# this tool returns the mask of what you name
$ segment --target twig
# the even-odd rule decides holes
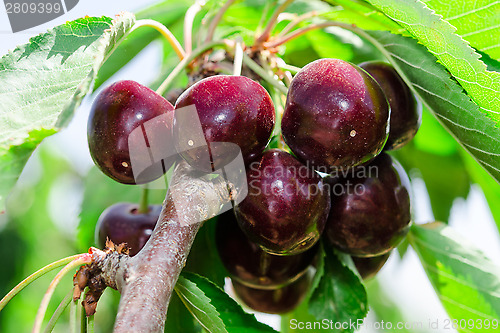
[[[184,266],[194,238],[203,221],[216,215],[222,205],[230,201],[234,194],[228,191],[228,185],[221,176],[210,181],[205,178],[199,178],[200,174],[194,171],[183,161],[176,168],[162,212],[151,237],[141,251],[133,257],[114,253],[109,255],[97,249],[92,251],[95,265],[100,268],[102,272],[101,276],[108,286],[118,289],[122,295],[120,301],[118,312],[115,322],[114,333],[137,332],[151,333],[163,332],[169,301],[180,272]]]
[[[224,14],[227,10],[234,2],[236,0],[227,0],[226,2],[218,12],[212,20],[207,31],[206,42],[208,42],[212,41],[215,30],[217,26],[221,20]]]
[[[151,27],[155,29],[159,32],[165,37],[181,60],[185,57],[185,52],[184,50],[176,38],[169,29],[162,24],[154,20],[148,19],[144,19],[142,20],[138,20],[131,29],[129,33],[136,30],[141,27],[146,26]]]
[[[92,256],[87,253],[81,255],[76,259],[67,264],[55,277],[50,284],[42,300],[36,316],[34,326],[32,332],[36,333],[40,332],[41,327],[45,314],[47,308],[51,298],[58,284],[65,275],[73,269],[82,265],[87,264],[92,262]]]
[[[269,40],[270,35],[276,23],[279,16],[293,1],[294,0],[286,0],[275,10],[273,14],[261,35],[256,39],[255,44],[261,44]]]
[[[81,256],[79,253],[78,255],[74,255],[66,258],[61,259],[50,264],[40,269],[32,274],[22,281],[9,292],[0,302],[0,312],[10,300],[22,290],[31,283],[40,277],[50,272],[55,269],[65,265],[71,262]]]

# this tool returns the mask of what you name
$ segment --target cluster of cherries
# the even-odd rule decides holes
[[[266,149],[272,134],[275,122],[275,110],[270,96],[260,84],[246,77],[221,75],[206,78],[194,84],[181,95],[174,106],[153,91],[133,81],[120,81],[103,90],[94,103],[88,126],[90,152],[96,164],[105,174],[122,183],[137,184],[132,172],[128,138],[131,132],[153,118],[164,115],[165,127],[171,129],[172,140],[182,141],[190,140],[189,133],[175,133],[174,113],[187,105],[195,105],[210,155],[211,168],[215,170],[224,166],[231,158],[210,143],[230,142],[238,145],[246,166],[248,194],[234,209],[218,216],[216,230],[216,245],[221,258],[230,275],[236,295],[253,310],[270,313],[284,313],[290,311],[302,300],[311,282],[311,268],[314,264],[320,238],[351,256],[361,276],[369,279],[382,267],[392,249],[398,245],[407,233],[411,222],[409,180],[404,170],[386,151],[399,148],[414,137],[420,124],[422,110],[407,85],[390,65],[379,62],[362,63],[358,66],[338,59],[320,59],[309,64],[296,74],[291,83],[281,121],[282,149]],[[100,216],[97,231],[102,246],[108,236],[115,243],[127,242],[133,256],[147,241],[159,215],[160,207],[152,205],[149,212],[139,212],[137,205],[121,203],[111,206]],[[199,149],[179,151],[180,156],[193,167],[207,172],[201,162]]]

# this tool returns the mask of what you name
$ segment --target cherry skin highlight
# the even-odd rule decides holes
[[[387,139],[389,128],[389,119],[390,109],[386,98],[381,88],[366,72],[355,65],[338,59],[319,59],[305,66],[293,79],[287,95],[286,105],[281,125],[283,138],[292,151],[300,160],[319,171],[328,173],[353,167],[369,161],[380,153]]]
[[[219,216],[216,228],[216,243],[219,255],[224,265],[229,272],[232,279],[251,288],[264,289],[274,289],[289,284],[304,275],[314,259],[317,251],[317,246],[297,255],[289,256],[278,256],[266,253],[256,244],[249,240],[239,227],[235,217],[234,212],[231,210]]]
[[[236,217],[241,228],[250,240],[262,247],[268,253],[279,255],[294,255],[310,249],[319,239],[324,227],[330,207],[330,195],[320,176],[305,166],[291,155],[283,151],[274,149],[265,152],[258,161],[252,163],[247,171],[248,194],[242,202],[235,207]]]
[[[247,164],[255,159],[264,149],[269,141],[273,130],[275,119],[275,111],[271,98],[267,92],[259,83],[243,76],[217,75],[200,80],[183,93],[176,102],[176,116],[175,133],[176,141],[182,148],[179,152],[184,159],[192,166],[206,172],[211,172],[220,168],[233,160],[238,152],[220,143],[231,143],[240,148],[243,159]],[[194,106],[198,115],[205,141],[208,145],[208,155],[206,145],[190,148],[196,142],[192,119],[182,120],[182,107]],[[211,161],[207,161],[209,155]]]
[[[104,248],[107,237],[116,244],[126,243],[130,250],[130,255],[132,256],[139,252],[146,243],[152,233],[161,212],[161,205],[150,205],[148,213],[139,213],[139,205],[131,203],[118,203],[108,207],[100,216],[96,228],[96,240],[100,247]]]
[[[379,83],[387,98],[391,109],[389,137],[383,150],[391,150],[398,149],[406,144],[416,135],[421,123],[422,111],[422,107],[413,94],[410,89],[392,66],[383,62],[366,62],[358,65],[365,70]]]
[[[159,141],[153,137],[161,135],[161,143],[165,145],[172,144],[173,106],[165,99],[150,89],[134,81],[126,80],[117,82],[105,88],[97,97],[94,102],[89,116],[87,133],[90,153],[92,158],[101,171],[111,178],[121,183],[128,184],[147,183],[160,177],[171,165],[172,161],[161,167],[161,160],[152,165],[147,143]],[[148,128],[155,127],[154,133],[149,133],[149,142],[146,141],[140,127],[146,124]],[[132,168],[138,161],[141,165],[145,163],[153,167],[143,170],[136,169],[136,176]],[[136,153],[131,159],[131,150]]]
[[[341,179],[331,187],[332,193],[332,205],[325,231],[326,237],[331,243],[342,251],[354,256],[369,257],[383,255],[398,245],[409,231],[411,221],[410,200],[410,182],[402,166],[384,152],[368,165],[356,169],[346,177]]]

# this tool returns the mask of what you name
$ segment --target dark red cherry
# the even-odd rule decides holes
[[[383,153],[369,164],[351,170],[348,176],[339,179],[337,183],[331,186],[332,194],[332,205],[325,231],[328,240],[342,251],[354,256],[369,257],[383,255],[398,245],[408,232],[411,220],[410,203],[410,185],[408,177],[403,168],[387,154]]]
[[[251,288],[242,284],[235,280],[232,280],[233,290],[240,301],[254,311],[273,314],[281,314],[290,312],[298,306],[305,297],[310,286],[311,282],[311,274],[305,274],[294,282],[286,286],[276,289],[272,289],[268,290]]]
[[[373,278],[384,265],[388,259],[391,253],[387,253],[380,256],[362,258],[364,257],[352,257],[354,263],[361,277],[366,280]]]
[[[238,151],[221,143],[231,143],[240,148],[243,159],[247,163],[256,158],[264,149],[269,141],[273,130],[275,119],[275,111],[271,98],[265,89],[258,83],[244,76],[219,75],[206,78],[196,83],[183,93],[176,102],[175,136],[179,152],[184,159],[191,165],[201,170],[208,172],[218,169],[233,160]],[[181,108],[194,105],[199,119],[193,119]],[[198,138],[199,130],[204,138]],[[201,130],[196,124],[201,124]]]
[[[301,277],[312,263],[317,251],[317,246],[297,255],[289,256],[278,256],[266,253],[257,245],[249,240],[239,227],[234,214],[233,209],[219,216],[216,228],[216,242],[219,255],[224,265],[229,272],[232,278],[249,287],[260,289],[267,289],[280,287],[290,283]]]
[[[340,169],[346,169],[369,161],[379,154],[387,139],[389,128],[389,106],[386,98],[380,87],[365,71],[350,63],[336,59],[319,59],[305,66],[293,79],[287,95],[286,105],[281,125],[283,137],[294,154],[305,163],[319,171],[328,173]]]
[[[134,81],[125,80],[117,82],[107,87],[98,95],[93,104],[88,121],[88,140],[90,153],[96,165],[107,175],[120,183],[129,184],[147,183],[159,177],[170,167],[172,162],[168,165],[162,165],[161,159],[169,156],[155,156],[156,161],[152,162],[150,154],[155,155],[160,151],[165,150],[166,146],[172,145],[171,151],[175,151],[172,139],[173,113],[173,106],[165,99],[150,89]]]
[[[389,102],[391,110],[390,123],[390,130],[388,139],[384,147],[385,150],[399,149],[407,143],[416,135],[421,123],[422,111],[422,107],[413,94],[410,89],[392,66],[386,63],[385,62],[366,62],[358,65],[368,72],[377,82],[381,87],[385,94]]]
[[[301,163],[291,155],[279,150],[274,149],[265,152],[258,161],[252,163],[247,173],[248,195],[235,209],[236,214],[240,227],[251,240],[260,246],[268,253],[280,255],[292,255],[300,253],[312,247],[319,239],[324,227],[330,207],[330,195],[320,176]]]
[[[148,213],[139,213],[139,205],[131,203],[118,203],[108,207],[100,216],[96,228],[96,236],[97,242],[102,249],[105,245],[107,237],[116,244],[126,243],[130,250],[130,255],[132,256],[139,252],[146,243],[153,231],[162,209],[161,205],[150,205]]]

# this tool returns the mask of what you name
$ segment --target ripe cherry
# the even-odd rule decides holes
[[[107,208],[99,217],[96,228],[96,237],[98,244],[102,249],[105,245],[107,237],[116,244],[126,243],[130,250],[130,255],[132,256],[139,252],[146,243],[153,231],[162,209],[161,205],[150,205],[148,213],[139,213],[139,205],[131,203],[117,203]]]
[[[175,104],[176,112],[175,137],[182,157],[192,166],[207,172],[211,172],[220,168],[233,160],[235,156],[234,151],[221,143],[232,143],[240,147],[243,159],[247,163],[253,160],[263,151],[270,139],[275,121],[275,111],[271,98],[265,89],[258,83],[244,76],[217,75],[203,79],[192,86],[181,95]],[[199,147],[198,142],[195,123],[193,119],[183,117],[181,108],[191,105],[195,106],[204,139],[208,145],[208,152],[205,143]]]
[[[319,171],[330,173],[339,169],[346,169],[368,162],[380,153],[387,139],[389,128],[389,106],[386,98],[381,88],[365,71],[350,63],[336,59],[319,59],[305,66],[293,79],[287,95],[286,105],[281,126],[284,140],[296,156],[305,163]]]
[[[241,230],[238,225],[233,211],[231,210],[219,216],[216,228],[216,243],[220,258],[233,279],[249,287],[261,289],[267,289],[280,287],[290,283],[296,280],[306,273],[307,269],[313,261],[318,248],[315,247],[297,255],[289,256],[278,256],[266,253],[257,245],[249,240]]]
[[[248,195],[240,204],[235,207],[236,217],[241,228],[249,238],[268,253],[280,255],[291,255],[300,253],[312,247],[319,239],[324,227],[330,207],[330,195],[321,178],[315,171],[309,169],[291,155],[283,151],[274,149],[265,152],[258,161],[251,164],[247,173]]]
[[[273,314],[283,314],[291,311],[297,307],[305,297],[310,286],[311,282],[311,274],[305,274],[294,282],[281,288],[268,290],[251,288],[242,284],[235,280],[232,280],[233,289],[237,297],[246,305],[254,311]]]
[[[369,257],[383,255],[398,245],[408,232],[411,220],[410,203],[410,185],[408,177],[402,166],[384,152],[368,165],[353,169],[348,176],[340,179],[331,187],[333,195],[331,209],[325,231],[328,240],[342,251],[354,256]]]
[[[147,183],[161,176],[171,165],[161,165],[161,159],[169,156],[161,156],[155,163],[151,163],[149,144],[155,143],[154,149],[161,149],[160,144],[167,145],[172,144],[173,107],[168,101],[150,89],[134,81],[125,80],[117,82],[107,87],[98,95],[93,104],[88,121],[88,140],[90,153],[96,165],[107,175],[120,183],[131,184]],[[143,133],[147,133],[146,139]],[[142,168],[145,164],[148,168]],[[143,128],[146,123],[147,128]]]
[[[366,280],[373,278],[384,265],[388,259],[391,253],[387,253],[380,256],[362,258],[364,257],[352,257],[354,263],[361,277]]]
[[[422,107],[413,94],[410,89],[392,66],[383,62],[366,62],[358,65],[365,70],[379,83],[387,98],[391,108],[390,125],[390,130],[388,139],[384,149],[389,150],[400,148],[406,144],[416,135],[421,123],[422,111]]]

